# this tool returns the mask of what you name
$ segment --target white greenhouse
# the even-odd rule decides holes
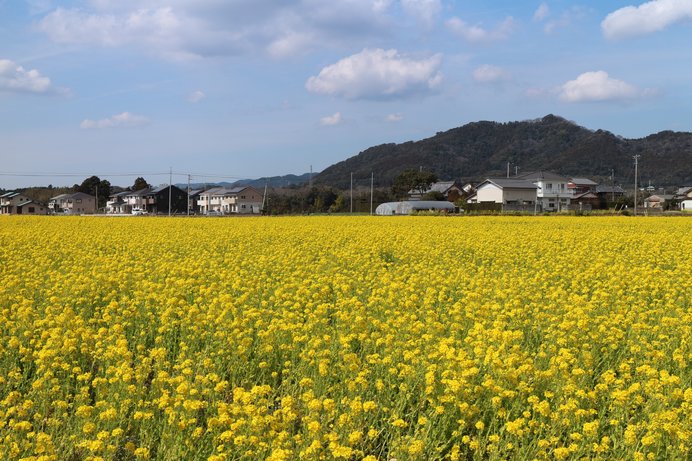
[[[399,202],[389,202],[380,204],[374,212],[378,215],[408,215],[417,212],[423,211],[454,212],[455,208],[453,203],[445,201],[403,201]]]

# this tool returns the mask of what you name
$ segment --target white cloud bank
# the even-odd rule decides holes
[[[541,22],[542,21],[550,15],[550,10],[548,5],[544,2],[536,9],[533,15],[533,20],[537,22]]]
[[[478,83],[496,83],[504,81],[509,80],[510,76],[508,72],[502,68],[496,66],[490,65],[483,65],[476,68],[473,72],[473,79]]]
[[[339,124],[343,122],[343,118],[341,112],[337,112],[332,115],[323,117],[320,120],[320,125],[325,126],[334,126]]]
[[[398,122],[404,119],[403,114],[399,113],[391,113],[393,114],[389,114],[385,117],[385,121],[391,123]]]
[[[468,42],[476,44],[487,44],[503,40],[509,37],[516,27],[516,22],[510,15],[493,29],[487,29],[477,25],[471,25],[456,17],[449,19],[446,23],[447,28],[454,34],[462,38]]]
[[[630,100],[645,96],[653,92],[650,90],[641,90],[634,86],[623,81],[612,78],[604,71],[597,71],[593,72],[587,72],[580,75],[574,80],[568,81],[560,87],[559,93],[559,97],[562,101],[569,102],[617,101]]]
[[[619,39],[648,34],[662,30],[675,23],[692,19],[692,0],[653,0],[637,6],[628,6],[617,10],[609,14],[601,23],[602,32],[607,39]]]
[[[307,90],[311,92],[342,97],[349,99],[390,99],[428,92],[438,87],[442,80],[442,75],[439,70],[443,58],[439,53],[429,58],[419,59],[403,56],[394,49],[387,50],[379,49],[365,49],[359,53],[352,55],[322,69],[318,75],[310,77],[306,83]]]
[[[146,117],[128,112],[124,112],[105,119],[97,120],[86,119],[79,124],[82,129],[95,129],[142,126],[150,123],[150,120]]]
[[[52,84],[50,78],[43,76],[36,69],[27,70],[12,61],[4,59],[0,59],[0,91],[29,93],[40,94],[67,93],[69,90],[55,88]]]

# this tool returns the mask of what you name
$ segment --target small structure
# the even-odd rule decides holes
[[[454,212],[455,208],[453,203],[445,201],[432,201],[410,200],[409,201],[391,202],[382,203],[376,208],[375,213],[377,215],[409,215],[416,212],[425,211],[432,211],[445,212],[449,213]]]
[[[96,209],[96,198],[88,194],[80,192],[69,194],[61,194],[50,199],[48,206],[50,212],[55,213],[78,214],[91,213],[95,213]]]
[[[132,192],[129,191],[124,191],[112,194],[111,194],[106,204],[106,213],[115,214],[130,214],[132,210],[132,206],[126,201],[126,197]]]
[[[532,206],[536,204],[538,187],[533,182],[521,179],[492,178],[488,178],[479,185],[476,190],[475,203],[499,203],[505,205],[528,205]]]
[[[647,208],[659,210],[663,210],[665,207],[665,203],[673,200],[675,195],[669,194],[656,194],[648,197],[644,200],[644,207]]]
[[[595,190],[596,195],[598,195],[600,203],[602,208],[607,208],[606,203],[612,203],[623,197],[625,193],[624,189],[619,186],[598,185]]]

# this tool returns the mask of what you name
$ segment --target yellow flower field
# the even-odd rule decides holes
[[[2,217],[0,228],[0,460],[303,460],[636,459],[689,460],[692,443],[692,220],[684,218],[472,217],[313,217],[222,219],[150,218]]]

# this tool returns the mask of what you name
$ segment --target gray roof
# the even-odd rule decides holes
[[[595,186],[599,184],[587,178],[572,178],[570,181],[576,185]]]
[[[568,178],[551,172],[541,171],[532,172],[519,175],[514,177],[516,179],[523,179],[533,181],[553,180],[560,181],[568,181]]]
[[[0,195],[0,198],[10,198],[20,194],[18,192],[10,191]]]
[[[672,200],[675,196],[671,194],[655,194],[648,197],[644,200],[647,201],[654,201],[663,200],[661,201]]]
[[[477,187],[479,188],[486,183],[491,183],[503,189],[539,189],[533,182],[527,180],[521,179],[494,178],[488,178],[482,183]]]

